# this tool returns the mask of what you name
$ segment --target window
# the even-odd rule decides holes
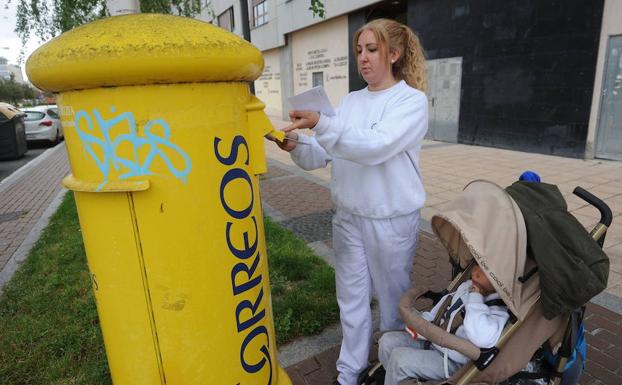
[[[253,17],[252,19],[253,23],[253,27],[259,26],[268,22],[267,15],[267,0],[252,0],[252,13]]]
[[[312,75],[312,87],[321,86],[323,86],[323,72],[313,72]]]
[[[218,26],[228,31],[233,31],[234,27],[233,7],[231,7],[218,16]]]
[[[24,120],[27,121],[34,121],[43,119],[45,116],[46,115],[42,112],[34,111],[25,111],[26,116]]]
[[[57,110],[52,109],[48,109],[47,112],[47,114],[51,117],[55,119],[60,119],[59,114],[58,116]]]

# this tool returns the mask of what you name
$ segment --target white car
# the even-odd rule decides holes
[[[45,140],[53,143],[57,143],[64,137],[60,119],[58,113],[58,109],[56,105],[45,105],[41,106],[23,108],[22,110],[26,115],[24,120],[26,136],[27,141],[38,141]]]

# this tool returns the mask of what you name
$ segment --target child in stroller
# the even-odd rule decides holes
[[[474,267],[479,266],[507,307],[510,317],[496,345],[490,348],[483,348],[438,326],[439,322],[431,322],[414,309],[417,299],[430,294],[425,287],[411,287],[400,300],[400,312],[405,323],[418,334],[437,346],[457,351],[468,358],[469,362],[452,373],[441,373],[442,383],[463,385],[473,383],[483,384],[554,383],[566,385],[577,384],[584,356],[577,355],[577,342],[582,339],[582,306],[606,287],[609,265],[608,257],[602,252],[602,242],[612,218],[611,211],[606,204],[583,189],[577,188],[574,193],[601,211],[601,221],[589,234],[567,210],[565,201],[556,186],[543,183],[517,182],[506,189],[488,181],[473,181],[440,213],[432,217],[431,227],[447,251],[456,273],[445,294],[454,290],[465,281]],[[384,380],[382,365],[378,363],[369,367],[359,378],[359,384],[382,384]],[[524,370],[528,366],[534,368],[532,357],[538,357],[540,363],[533,372]],[[420,383],[418,379],[401,380],[399,385]],[[551,359],[547,364],[543,358],[547,356]]]
[[[422,313],[421,317],[431,322],[438,320],[438,325],[451,333],[468,340],[480,348],[491,348],[496,344],[509,317],[507,308],[482,269],[478,266],[473,266],[470,279],[462,283],[457,290],[444,296],[431,311]],[[438,380],[447,378],[468,361],[467,357],[460,353],[429,342],[408,327],[403,331],[386,332],[380,339],[378,356],[386,371],[385,385],[396,385],[399,381],[410,378]]]

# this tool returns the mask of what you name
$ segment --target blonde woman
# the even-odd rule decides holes
[[[403,325],[398,312],[398,299],[410,285],[409,275],[416,247],[420,209],[424,206],[425,194],[418,163],[421,144],[428,127],[427,99],[424,93],[426,85],[425,58],[417,36],[406,26],[392,20],[378,19],[367,23],[355,33],[353,42],[358,70],[367,83],[367,87],[349,94],[340,102],[336,116],[330,117],[311,111],[290,111],[291,124],[284,129],[290,139],[278,145],[285,151],[289,151],[295,163],[307,170],[325,167],[332,161],[331,195],[337,209],[333,221],[333,245],[336,255],[336,285],[343,338],[337,369],[339,373],[335,384],[355,385],[359,374],[367,365],[372,333],[371,296],[373,287],[378,297],[381,330],[401,329]],[[301,128],[312,128],[316,136],[299,135],[294,131]],[[309,144],[298,146],[296,141]]]

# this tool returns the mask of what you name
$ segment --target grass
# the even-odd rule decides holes
[[[277,344],[281,344],[301,335],[310,335],[318,333],[326,326],[338,320],[338,310],[335,293],[335,281],[334,270],[314,254],[310,248],[301,240],[266,217],[265,223],[267,247],[268,251],[273,309],[275,321]]]
[[[111,384],[81,235],[73,195],[68,194],[27,259],[6,287],[0,299],[0,385],[29,385],[34,384],[57,385],[82,384],[86,385]],[[265,222],[277,343],[283,344],[298,336],[314,334],[339,319],[335,295],[334,271],[313,253],[305,243],[267,218]]]

